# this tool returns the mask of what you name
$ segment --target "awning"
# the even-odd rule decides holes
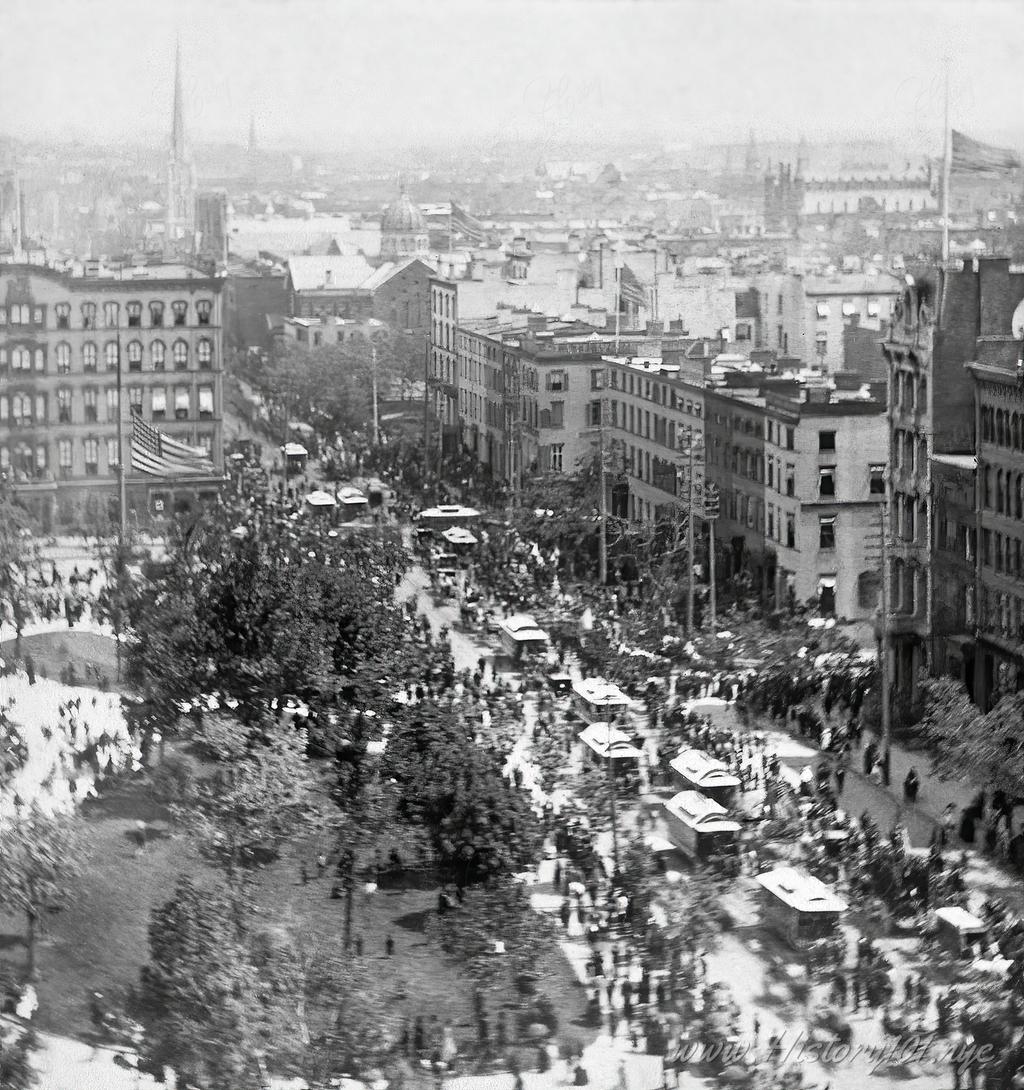
[[[305,497],[307,503],[313,506],[323,507],[336,506],[336,502],[335,498],[325,491],[319,490],[315,490]]]

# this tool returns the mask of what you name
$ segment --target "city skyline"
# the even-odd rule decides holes
[[[874,136],[901,140],[912,155],[936,154],[941,148],[943,57],[951,57],[952,124],[987,139],[1014,141],[1022,135],[1015,106],[1014,45],[1024,27],[1024,9],[1005,1],[973,5],[969,25],[961,4],[808,3],[792,0],[766,8],[738,2],[715,5],[675,2],[469,4],[446,0],[425,9],[392,0],[365,9],[310,0],[235,0],[210,9],[188,0],[168,9],[141,9],[116,0],[75,7],[57,0],[12,0],[6,16],[19,50],[0,70],[3,129],[15,137],[142,143],[167,138],[173,81],[175,38],[182,42],[186,129],[194,143],[246,140],[251,118],[265,146],[319,146],[329,151],[356,144],[459,143],[600,143],[638,132],[685,144],[742,142],[752,128],[763,141]],[[41,56],[60,78],[33,77]]]

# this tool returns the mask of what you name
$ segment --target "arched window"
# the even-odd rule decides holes
[[[164,323],[164,303],[161,301],[152,301],[149,305],[151,327],[156,328],[162,327]]]
[[[29,425],[32,421],[32,405],[30,395],[22,393],[17,393],[12,396],[11,401],[11,418],[14,425],[18,426]]]
[[[983,507],[987,509],[992,509],[992,474],[991,467],[985,465],[982,476],[982,493]]]
[[[204,337],[199,339],[197,346],[197,357],[200,368],[206,369],[211,366],[213,358],[213,346],[212,341],[208,338]]]
[[[172,352],[173,361],[175,370],[186,370],[188,366],[188,345],[186,341],[179,339],[174,342]]]
[[[209,326],[210,324],[212,305],[209,300],[199,300],[196,304],[197,321],[199,325]]]
[[[55,346],[55,356],[57,371],[60,374],[68,374],[70,370],[71,356],[71,346],[66,342],[61,342]]]
[[[107,371],[117,371],[119,360],[119,344],[115,341],[108,341],[105,346],[105,363]]]
[[[1018,473],[1016,476],[1013,490],[1014,508],[1014,517],[1018,520],[1024,519],[1024,475]]]
[[[109,329],[117,329],[119,322],[119,304],[115,302],[107,302],[103,304],[104,321],[105,327]]]
[[[996,511],[1001,514],[1004,513],[1004,473],[1000,468],[996,475]]]
[[[1014,450],[1020,450],[1021,446],[1021,421],[1020,414],[1015,412],[1011,417],[1012,446]]]
[[[29,349],[20,346],[13,349],[11,359],[11,366],[14,371],[27,371],[31,370],[31,354]]]
[[[171,304],[174,326],[185,326],[187,322],[188,303],[179,299]]]
[[[141,341],[133,340],[128,343],[127,348],[127,355],[129,370],[137,372],[142,371],[143,347]]]
[[[166,348],[164,342],[158,340],[151,343],[150,347],[150,351],[153,370],[162,372],[165,368]]]
[[[34,367],[35,371],[40,373],[45,372],[46,366],[46,354],[44,349],[40,347],[35,349],[33,353]]]
[[[92,342],[85,342],[82,348],[83,371],[95,373],[97,369],[97,346]]]

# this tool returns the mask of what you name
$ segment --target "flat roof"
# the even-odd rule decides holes
[[[848,904],[839,897],[825,884],[813,876],[791,867],[781,867],[754,877],[756,881],[781,901],[798,911],[806,913],[820,913],[825,912],[838,913],[846,910]]]
[[[704,831],[740,832],[741,827],[740,823],[728,818],[726,809],[697,791],[681,791],[663,804],[666,811]]]
[[[739,787],[740,779],[732,774],[724,763],[699,750],[690,749],[682,752],[669,763],[671,768],[699,786],[710,788]]]
[[[590,678],[574,682],[573,687],[574,692],[583,699],[590,703],[598,705],[628,706],[629,701],[625,694],[615,685],[602,678]]]

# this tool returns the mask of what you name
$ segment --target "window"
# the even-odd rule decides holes
[[[818,448],[821,451],[832,451],[836,450],[836,435],[835,431],[819,431],[818,436],[819,441]]]
[[[886,468],[884,464],[874,464],[869,466],[869,493],[874,495],[885,494],[885,470]]]
[[[103,304],[104,324],[107,329],[117,329],[119,322],[119,304],[115,302],[107,302]]]
[[[842,304],[842,314],[845,319],[851,317],[857,313],[856,305],[851,300],[844,300]]]
[[[84,418],[87,423],[96,423],[98,420],[98,395],[96,387],[87,387],[83,390],[84,410]]]
[[[175,419],[180,420],[188,419],[190,410],[190,394],[189,387],[185,386],[175,387]]]
[[[820,302],[816,304],[816,316],[819,320],[826,319],[830,316],[830,307],[828,303]]]
[[[214,388],[210,385],[203,385],[198,387],[198,404],[199,414],[201,419],[208,419],[212,417],[214,413]]]
[[[786,436],[785,449],[791,451],[795,449],[795,432],[793,427],[786,427]]]
[[[819,467],[819,497],[834,497],[836,493],[836,467],[832,466],[826,466],[824,467]]]
[[[172,350],[173,361],[175,370],[186,370],[188,366],[188,343],[179,339],[174,342]]]
[[[793,513],[786,513],[786,547],[791,549],[796,547],[795,516]]]
[[[209,300],[200,300],[196,303],[197,323],[202,326],[209,326],[211,317],[212,305]]]
[[[548,373],[547,378],[547,389],[550,391],[563,392],[567,390],[567,373],[564,371],[553,371]]]
[[[208,338],[204,337],[199,339],[197,346],[197,357],[200,369],[209,369],[212,363],[213,355],[213,342]]]
[[[118,467],[119,463],[118,441],[117,437],[108,437],[106,440],[106,453],[107,465],[109,470],[114,470]]]
[[[119,344],[115,341],[108,341],[105,346],[105,365],[108,372],[116,371],[118,369],[119,357]]]
[[[594,391],[600,390],[604,388],[604,373],[603,369],[592,369],[590,373],[590,388]]]
[[[95,373],[97,370],[97,348],[95,344],[91,342],[86,342],[83,346],[82,350],[83,366],[83,371],[87,373]]]
[[[84,439],[83,446],[84,451],[85,473],[89,476],[98,476],[99,443],[97,439],[93,438]]]
[[[164,420],[166,416],[167,402],[166,387],[152,387],[151,392],[152,420]]]
[[[13,349],[11,356],[11,364],[12,370],[19,371],[29,371],[31,368],[31,355],[29,349],[22,347],[17,347]]]
[[[70,439],[61,439],[57,441],[58,464],[61,477],[67,478],[71,476],[73,467],[72,458],[72,444]]]
[[[187,323],[187,314],[188,306],[187,302],[178,300],[172,303],[171,306],[173,317],[173,325],[177,327],[185,326]]]
[[[141,328],[142,304],[136,301],[126,303],[127,324],[129,328]]]
[[[11,324],[19,325],[20,324],[30,324],[30,309],[28,305],[14,304],[9,309],[9,320]]]
[[[34,409],[34,422],[37,424],[45,424],[47,421],[47,397],[43,394],[38,394],[35,396]]]
[[[787,463],[785,469],[785,491],[786,495],[791,497],[795,496],[795,466],[791,463]]]
[[[71,401],[71,391],[65,387],[57,391],[58,423],[67,424],[72,422]]]
[[[819,548],[823,550],[830,550],[835,548],[835,528],[836,516],[823,516],[819,518]]]
[[[550,448],[550,467],[552,472],[562,472],[563,468],[564,444],[552,444]]]
[[[766,534],[769,540],[775,540],[775,509],[774,505],[768,505],[767,508]]]
[[[55,310],[57,327],[59,329],[70,329],[70,313],[71,309],[69,304],[65,303],[56,304]]]
[[[127,354],[129,371],[136,372],[142,372],[143,347],[141,341],[133,340],[127,346]]]
[[[26,394],[14,394],[11,399],[11,415],[12,423],[16,426],[30,425],[32,421],[32,407],[30,397]]]
[[[137,416],[141,417],[142,413],[143,399],[143,387],[136,385],[128,387],[128,393],[129,409],[131,414]]]
[[[42,347],[34,349],[33,354],[34,369],[38,373],[44,373],[46,369],[46,353]]]
[[[119,402],[118,391],[116,387],[108,387],[106,390],[106,416],[107,422],[116,423],[118,419],[119,411]]]
[[[784,298],[782,293],[779,293],[777,297],[777,314],[782,316],[784,307]]]
[[[164,342],[158,340],[151,343],[150,350],[152,365],[154,371],[163,371],[165,367],[166,347]]]
[[[71,352],[71,348],[69,344],[65,342],[60,342],[55,349],[55,357],[57,370],[58,374],[64,375],[70,373]]]
[[[149,303],[150,319],[150,324],[152,328],[159,328],[163,327],[164,321],[164,303],[160,301],[154,301]]]
[[[775,460],[773,456],[769,456],[767,459],[767,486],[774,489],[775,483]]]

